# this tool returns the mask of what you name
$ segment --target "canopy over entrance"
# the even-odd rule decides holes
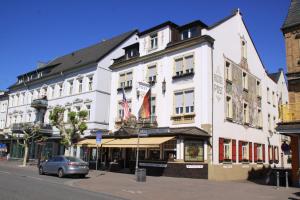
[[[102,139],[101,144],[97,145],[99,146],[111,148],[137,148],[137,146],[138,138],[125,138],[123,139]],[[140,148],[157,148],[160,146],[159,145],[172,139],[176,137],[147,137],[145,138],[140,138],[139,145]],[[86,145],[89,147],[96,147],[96,140],[94,139],[86,139],[77,143],[77,145]]]

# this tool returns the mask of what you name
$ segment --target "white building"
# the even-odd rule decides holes
[[[78,50],[66,55],[59,57],[48,63],[40,66],[36,69],[24,74],[18,76],[18,81],[9,88],[9,100],[7,126],[10,127],[10,132],[18,131],[19,124],[29,122],[44,121],[45,124],[49,124],[49,115],[52,109],[56,106],[61,106],[65,108],[65,122],[67,122],[67,116],[68,112],[73,111],[88,110],[88,116],[87,122],[88,128],[85,132],[85,136],[93,134],[93,130],[108,130],[110,90],[110,81],[111,73],[109,67],[114,59],[124,54],[123,48],[136,42],[136,31],[134,30],[117,36],[86,48]],[[53,135],[46,144],[45,148],[48,154],[52,154],[63,153],[59,149],[59,131],[53,128]],[[32,106],[32,102],[37,99],[41,99],[46,97],[48,105],[44,116],[44,120],[40,120],[43,114],[37,112]],[[11,157],[20,157],[22,153],[18,148],[16,143],[12,148]],[[33,156],[37,153],[32,153]]]
[[[109,129],[115,133],[130,137],[136,137],[136,134],[129,131],[121,120],[124,114],[121,104],[123,87],[132,112],[136,117],[139,109],[137,103],[139,96],[136,90],[138,82],[151,82],[151,109],[152,116],[150,122],[155,125],[143,131],[148,133],[149,137],[171,135],[167,143],[161,143],[154,149],[145,145],[142,151],[143,159],[169,160],[166,165],[142,164],[145,166],[164,167],[167,175],[176,176],[199,177],[213,179],[246,179],[251,169],[258,170],[270,163],[280,166],[281,138],[275,131],[275,126],[279,119],[278,112],[278,96],[287,101],[286,85],[279,82],[275,83],[268,75],[244,23],[240,11],[236,12],[212,26],[208,26],[200,21],[195,21],[182,26],[177,25],[169,21],[139,33],[139,39],[137,43],[125,48],[125,55],[115,60],[114,64],[109,68],[113,70],[111,81],[111,98],[109,124]],[[120,159],[128,159],[129,153],[125,148],[118,153]],[[177,172],[172,172],[171,165]],[[119,147],[126,146],[119,143]],[[115,151],[110,149],[110,153]]]

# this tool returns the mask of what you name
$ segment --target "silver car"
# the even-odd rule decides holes
[[[47,174],[56,174],[61,178],[66,175],[80,175],[81,178],[85,177],[89,172],[89,170],[88,163],[78,158],[69,156],[56,156],[54,157],[41,163],[39,167],[39,173],[40,175]]]

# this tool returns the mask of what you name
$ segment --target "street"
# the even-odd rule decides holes
[[[92,200],[117,200],[122,199],[105,194],[92,192],[69,186],[72,182],[80,180],[75,178],[76,179],[66,178],[60,179],[55,176],[42,176],[38,175],[37,171],[20,168],[12,168],[8,166],[4,166],[0,165],[0,200],[38,200],[42,199],[45,200],[62,200],[60,199],[69,200],[75,200],[79,199]]]

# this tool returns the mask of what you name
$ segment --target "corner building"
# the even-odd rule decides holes
[[[281,82],[281,86],[270,78],[266,71],[240,13],[239,9],[229,16],[210,26],[198,20],[181,26],[169,21],[138,33],[138,42],[125,48],[125,54],[115,60],[110,67],[112,71],[109,128],[111,134],[107,137],[113,138],[117,141],[113,145],[110,141],[103,147],[108,147],[107,155],[116,161],[120,160],[124,168],[131,167],[135,159],[137,131],[147,136],[140,139],[144,144],[140,147],[140,167],[145,167],[149,173],[171,176],[206,178],[217,180],[223,180],[246,179],[251,170],[259,170],[265,167],[283,166],[280,159],[281,151],[281,137],[275,130],[276,123],[280,121],[279,117],[278,108],[280,98],[288,101],[286,84]],[[140,97],[136,89],[138,82],[149,82],[151,86],[151,118],[138,130],[134,128],[134,123],[121,121],[124,114],[121,104],[123,87],[132,114],[136,117],[138,112],[137,102]]]

